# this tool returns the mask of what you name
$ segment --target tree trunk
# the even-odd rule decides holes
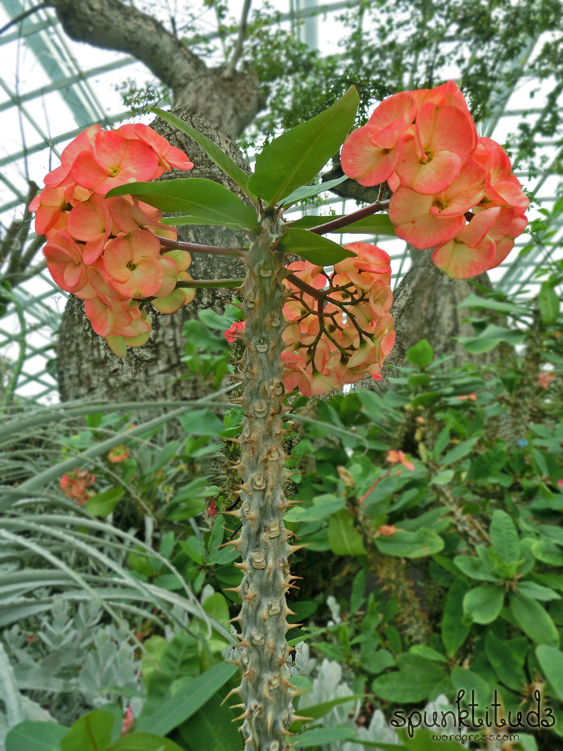
[[[191,304],[172,315],[161,315],[155,311],[152,316],[153,331],[149,341],[143,348],[128,348],[127,357],[122,359],[113,354],[103,339],[95,334],[83,312],[83,302],[71,296],[63,315],[58,341],[57,362],[59,390],[63,401],[94,395],[112,400],[175,400],[199,398],[207,393],[205,386],[196,378],[178,381],[174,380],[188,372],[181,360],[185,345],[183,321],[196,317],[199,310],[210,308],[222,313],[234,295],[231,290],[199,290]],[[174,145],[187,153],[195,166],[189,173],[180,173],[175,170],[162,176],[161,180],[187,176],[210,179],[220,183],[247,201],[240,188],[217,167],[197,143],[159,118],[152,126]],[[242,278],[246,274],[243,265],[235,259],[216,255],[194,254],[190,274],[196,279]],[[245,233],[220,227],[187,225],[179,228],[179,240],[226,247],[241,247],[247,239]],[[249,168],[232,138],[211,125],[203,118],[192,114],[183,106],[172,111],[227,152],[242,170],[249,172]]]
[[[395,319],[396,339],[394,350],[386,361],[386,368],[395,368],[406,364],[405,352],[422,339],[427,339],[435,351],[436,356],[453,355],[450,366],[455,367],[470,363],[488,364],[496,361],[497,357],[494,350],[480,355],[471,355],[457,339],[476,335],[472,324],[464,320],[472,316],[470,309],[458,307],[468,295],[478,293],[468,280],[453,280],[431,262],[431,250],[422,251],[409,249],[412,265],[395,292],[391,311]],[[492,288],[488,275],[484,273],[473,280],[486,287]]]

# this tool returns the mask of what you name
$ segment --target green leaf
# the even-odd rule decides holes
[[[170,643],[165,638],[158,635],[154,635],[143,643],[145,648],[141,656],[141,664],[143,683],[147,687],[153,674],[159,671],[158,665]],[[144,652],[148,652],[148,655]]]
[[[477,309],[482,309],[494,311],[505,314],[530,316],[530,309],[508,302],[504,302],[498,301],[492,298],[487,298],[481,297],[475,294],[471,294],[461,302],[458,308],[467,307]]]
[[[154,713],[143,720],[139,719],[137,729],[141,731],[147,729],[158,734],[165,735],[189,718],[196,712],[234,675],[238,668],[234,665],[223,663],[214,665],[200,676],[181,688]]]
[[[349,179],[345,174],[342,177],[311,186],[304,186],[296,190],[280,202],[280,205],[287,206],[307,198],[313,197],[334,187]]]
[[[419,656],[407,653],[399,656],[396,662],[401,663],[401,670],[379,676],[372,683],[372,691],[379,697],[385,700],[400,703],[417,703],[427,699],[435,685],[445,678],[445,673],[437,663]]]
[[[204,600],[203,610],[219,622],[224,624],[228,623],[230,617],[227,602],[224,596],[221,593],[217,592]]]
[[[551,588],[529,581],[522,581],[518,583],[518,592],[523,595],[539,601],[548,601],[561,599],[559,595]]]
[[[536,559],[552,566],[563,566],[563,550],[556,544],[550,541],[545,540],[535,541],[531,548],[531,552]]]
[[[470,578],[492,582],[499,582],[502,578],[495,573],[491,567],[485,562],[476,557],[468,556],[455,556],[454,563],[461,572]]]
[[[112,513],[119,499],[126,493],[124,488],[118,487],[120,488],[113,488],[93,496],[85,503],[85,510],[95,517],[104,517]]]
[[[61,751],[60,741],[68,733],[68,728],[53,722],[37,721],[26,720],[14,727],[9,731],[5,739],[5,751]]]
[[[510,609],[517,623],[525,634],[536,644],[543,644],[554,647],[559,647],[559,635],[554,623],[543,606],[535,600],[521,595],[511,594],[510,599]]]
[[[286,253],[294,253],[299,255],[310,262],[318,266],[326,266],[335,264],[349,257],[356,257],[352,251],[346,250],[336,243],[320,235],[315,234],[303,229],[287,228],[276,249]]]
[[[386,555],[411,558],[418,558],[433,555],[440,552],[444,547],[444,542],[440,536],[424,527],[415,532],[399,530],[389,537],[381,536],[375,539],[376,545],[380,552]]]
[[[463,458],[469,454],[475,444],[480,438],[480,436],[475,436],[457,445],[452,450],[448,451],[440,462],[441,466],[446,466]]]
[[[432,485],[445,485],[449,484],[452,480],[455,474],[454,470],[444,470],[432,478],[429,484]]]
[[[448,662],[447,658],[442,654],[431,648],[426,645],[421,644],[417,644],[410,648],[410,652],[416,655],[438,662]]]
[[[550,282],[543,282],[541,285],[540,291],[538,299],[538,303],[543,325],[547,327],[552,325],[556,322],[559,315],[560,307],[560,301]]]
[[[332,727],[330,728],[318,728],[306,731],[298,737],[296,742],[292,746],[296,748],[303,748],[322,745],[320,744],[330,743],[343,740],[349,740],[355,737],[355,730],[345,727]]]
[[[349,225],[333,231],[334,233],[349,234],[375,235],[396,236],[394,226],[387,214],[373,214]],[[309,229],[342,218],[346,215],[326,216],[319,216],[307,215],[294,222],[291,226],[295,228]]]
[[[429,342],[425,338],[407,350],[406,355],[405,355],[408,362],[422,369],[426,368],[432,362],[434,355],[434,351]]]
[[[441,626],[442,640],[447,652],[450,657],[454,657],[456,653],[465,641],[470,631],[470,625],[463,624],[463,600],[469,589],[469,584],[461,577],[457,577],[450,587],[445,600],[443,617]]]
[[[466,691],[466,701],[472,698],[472,691],[474,691],[478,706],[485,706],[488,702],[490,691],[488,683],[482,678],[471,670],[454,667],[451,673],[451,680],[456,693],[463,689]]]
[[[509,688],[519,693],[527,682],[526,676],[522,667],[514,660],[514,656],[506,641],[499,639],[491,629],[487,634],[485,644],[487,658],[494,670],[499,680]]]
[[[247,187],[249,176],[240,168],[236,164],[232,159],[209,139],[191,126],[176,116],[170,113],[155,107],[150,109],[165,120],[189,136],[201,146],[215,164],[237,184],[250,198],[254,199],[253,194],[249,192]]]
[[[353,582],[350,603],[350,614],[353,615],[361,606],[364,601],[364,597],[367,580],[367,569],[360,569],[356,575]]]
[[[360,700],[365,700],[365,694],[353,694],[351,695],[343,696],[308,707],[301,707],[298,714],[314,719],[318,719],[323,717],[331,711],[335,707],[348,702]],[[298,732],[301,728],[305,721],[297,721],[292,724],[291,729],[292,732]]]
[[[499,615],[503,605],[504,597],[504,588],[490,584],[486,584],[473,589],[465,595],[463,602],[464,613],[475,622],[481,624],[486,624],[495,620]]]
[[[180,422],[184,430],[188,435],[209,436],[218,436],[224,427],[223,422],[209,409],[197,410],[191,411],[180,417]]]
[[[541,645],[536,648],[536,654],[544,675],[551,685],[557,697],[563,702],[563,653],[552,646],[545,645]],[[10,751],[7,746],[6,751]]]
[[[476,354],[480,354],[491,350],[502,342],[506,342],[514,346],[523,342],[526,336],[524,332],[514,330],[510,330],[491,324],[476,337],[462,337],[458,339],[469,353]]]
[[[509,564],[520,560],[520,544],[516,528],[510,516],[504,511],[497,509],[493,514],[490,530],[491,541],[495,550],[497,551],[505,563]]]
[[[249,179],[248,189],[272,206],[298,188],[310,182],[333,155],[337,153],[353,125],[359,101],[357,90],[353,86],[340,100],[319,115],[285,133],[266,147],[257,158],[255,172]]]
[[[61,751],[105,751],[110,743],[112,730],[115,720],[114,716],[111,713],[100,710],[96,710],[83,716],[75,722],[65,735],[60,742],[60,747]]]
[[[328,536],[330,546],[332,551],[338,555],[361,555],[366,553],[360,536],[354,527],[353,518],[347,510],[343,509],[330,517]]]
[[[227,705],[220,706],[223,698],[220,693],[215,693],[203,706],[200,710],[179,726],[180,735],[190,751],[239,751],[242,747],[242,738],[237,726],[233,723],[234,715]]]
[[[106,751],[183,751],[181,747],[169,739],[147,732],[133,732],[122,737],[110,746]]]
[[[198,224],[210,224],[230,227],[259,232],[259,226],[255,209],[244,204],[239,197],[217,182],[200,178],[189,178],[146,183],[129,183],[111,190],[106,196],[134,195],[144,202],[166,213],[184,213]],[[178,220],[171,218],[164,223],[175,224]]]

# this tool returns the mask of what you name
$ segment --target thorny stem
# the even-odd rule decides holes
[[[184,250],[195,253],[208,254],[216,254],[241,258],[248,252],[243,248],[236,248],[218,247],[191,243],[171,240],[158,236],[161,245],[165,249],[160,252],[165,252],[165,250],[177,249]]]
[[[272,247],[282,232],[278,217],[265,217],[262,222],[261,235],[252,243],[246,259],[249,271],[242,288],[246,324],[242,340],[246,349],[242,365],[245,386],[242,401],[245,417],[239,442],[241,449],[239,472],[243,484],[240,489],[241,507],[232,513],[242,522],[240,537],[227,544],[234,545],[241,553],[244,563],[238,564],[244,573],[242,583],[236,590],[242,598],[240,656],[236,662],[243,671],[240,693],[244,703],[242,732],[246,751],[286,751],[288,733],[294,717],[290,708],[293,695],[285,666],[290,653],[286,640],[288,610],[285,595],[293,586],[287,557],[298,549],[287,544],[290,536],[283,523],[284,511],[293,504],[285,502],[284,488],[287,477],[284,467],[286,458],[282,443],[285,388],[282,379],[283,307],[288,291],[282,282],[285,273],[281,254],[272,252]]]
[[[311,228],[307,231],[322,235],[327,233],[334,232],[342,228],[350,225],[366,217],[387,209],[389,205],[389,201],[377,201],[377,202],[341,218]]]

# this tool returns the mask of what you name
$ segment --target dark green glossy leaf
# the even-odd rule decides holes
[[[346,250],[336,243],[320,235],[317,235],[306,230],[299,229],[287,228],[276,249],[286,253],[294,253],[299,255],[303,258],[318,266],[326,266],[335,264],[349,257],[354,257],[355,255],[352,251]]]
[[[134,195],[140,200],[166,213],[183,213],[198,224],[210,224],[233,227],[258,232],[259,228],[255,209],[246,205],[233,193],[223,186],[213,181],[200,178],[187,178],[145,183],[131,183],[115,188],[108,193],[108,197],[122,195]],[[176,224],[177,220],[169,219],[166,224]]]
[[[266,147],[257,158],[255,172],[249,179],[248,189],[272,206],[289,195],[298,188],[310,182],[327,162],[339,149],[352,127],[359,102],[357,91],[353,86],[340,100],[319,115],[285,133]]]
[[[184,121],[172,114],[155,107],[150,109],[162,118],[189,136],[201,146],[215,164],[226,174],[251,198],[255,198],[248,190],[247,186],[249,177],[233,160],[214,143],[209,139]]]

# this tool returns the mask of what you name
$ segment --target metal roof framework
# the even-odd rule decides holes
[[[102,64],[91,66],[77,52],[77,46],[66,37],[53,11],[44,8],[18,22],[16,26],[0,36],[0,59],[16,53],[15,82],[21,81],[20,56],[33,72],[27,79],[42,78],[42,85],[31,85],[23,92],[7,78],[0,78],[0,122],[12,120],[6,131],[13,135],[8,145],[0,146],[0,227],[3,232],[25,199],[27,175],[39,182],[43,174],[58,163],[60,148],[91,124],[99,123],[108,128],[130,118],[116,95],[107,106],[108,81],[115,81],[117,72],[146,71],[133,57],[96,50],[96,57]],[[53,344],[60,321],[61,310],[56,303],[69,296],[57,288],[46,272],[15,289],[16,303],[25,316],[26,328],[24,360],[17,386],[18,394],[35,400],[48,401],[57,399],[57,389],[52,367]],[[548,105],[522,108],[517,86],[526,79],[526,67],[539,39],[531,37],[527,47],[512,65],[512,71],[519,72],[519,82],[498,92],[497,105],[491,117],[481,127],[481,133],[503,142],[508,123],[532,116],[541,119],[546,116]],[[513,251],[505,263],[490,274],[496,288],[506,292],[525,291],[531,298],[538,290],[534,275],[543,251],[535,249],[525,255]],[[281,14],[280,22],[304,22],[300,33],[303,40],[314,47],[319,37],[319,26],[338,11],[357,5],[361,0],[347,0],[318,5],[315,0],[290,0],[289,12]],[[563,157],[561,141],[542,141],[549,154],[548,167],[530,184],[524,184],[536,199],[548,208],[559,195],[561,184],[556,168]],[[21,339],[16,312],[13,308],[0,322],[0,352],[17,361]],[[408,270],[410,261],[402,242],[380,238],[378,242],[391,253],[395,287]],[[7,22],[24,14],[32,5],[25,0],[0,0]],[[326,195],[325,205],[343,212],[354,207],[352,203]],[[214,39],[218,34],[206,24],[199,29],[200,38]],[[560,237],[563,227],[563,217],[559,217],[550,227]],[[50,117],[61,110],[55,134],[51,133]],[[515,166],[516,174],[524,181],[528,174]],[[527,241],[521,237],[516,247],[523,247]],[[20,141],[12,134],[19,128]],[[40,103],[44,114],[41,123]]]

